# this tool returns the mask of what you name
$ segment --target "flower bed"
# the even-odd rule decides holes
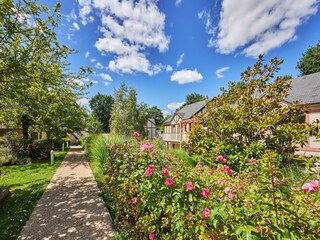
[[[116,211],[116,222],[121,236],[137,239],[268,239],[278,238],[285,239],[317,239],[320,235],[320,219],[319,214],[320,210],[318,181],[314,179],[308,181],[308,177],[290,186],[273,165],[272,153],[266,159],[251,159],[247,162],[245,170],[238,172],[233,171],[228,165],[228,160],[221,156],[212,156],[211,164],[206,166],[198,164],[193,168],[162,150],[155,149],[152,144],[140,143],[140,137],[135,133],[136,142],[125,142],[119,145],[107,145],[105,189],[108,193]]]

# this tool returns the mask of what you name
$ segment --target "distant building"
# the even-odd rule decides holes
[[[151,119],[151,118],[147,120],[144,127],[145,129],[145,131],[147,135],[148,139],[150,139],[150,140],[155,138],[158,137],[158,134],[156,130],[156,126],[155,119]]]

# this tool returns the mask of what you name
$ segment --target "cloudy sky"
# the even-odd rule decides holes
[[[237,81],[240,77],[240,73],[253,64],[260,53],[264,53],[266,61],[277,56],[285,61],[279,74],[290,74],[294,77],[298,75],[296,65],[301,55],[310,46],[314,46],[320,39],[320,27],[319,0],[220,0],[112,0],[64,0],[61,11],[63,15],[58,31],[59,39],[65,44],[72,48],[77,49],[78,53],[70,57],[71,64],[76,69],[82,66],[93,66],[94,74],[81,82],[94,82],[88,93],[88,99],[98,93],[107,94],[112,94],[122,81],[137,90],[139,101],[146,103],[150,106],[158,106],[165,113],[169,113],[182,104],[187,94],[195,92],[211,97],[220,93],[220,87],[226,87],[229,81]],[[40,0],[41,4],[46,4],[51,8],[54,1]],[[88,100],[82,99],[84,104]]]

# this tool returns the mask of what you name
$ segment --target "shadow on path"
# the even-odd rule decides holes
[[[77,146],[72,146],[61,165],[58,169],[44,193],[18,238],[19,240],[26,239],[30,239],[34,240],[43,239],[47,240],[52,239],[113,239],[114,234],[111,225],[109,214],[105,208],[91,170],[82,151],[81,147]]]

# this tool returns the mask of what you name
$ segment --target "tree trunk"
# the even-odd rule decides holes
[[[23,138],[27,140],[29,137],[29,132],[28,132],[30,125],[30,120],[27,114],[23,115],[21,118],[22,128]]]

